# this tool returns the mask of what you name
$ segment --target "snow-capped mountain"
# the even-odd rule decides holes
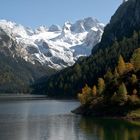
[[[48,28],[46,26],[42,26],[37,29],[33,30],[29,28],[27,28],[23,26],[10,21],[2,20],[0,20],[0,29],[2,29],[15,43],[14,49],[9,45],[4,45],[9,49],[13,56],[17,56],[22,58],[27,61],[32,63],[33,64],[40,63],[41,65],[45,65],[51,67],[49,68],[57,69],[61,69],[74,64],[77,59],[81,56],[87,56],[91,54],[91,51],[94,45],[96,45],[101,39],[104,27],[104,25],[95,19],[89,17],[82,20],[79,20],[73,24],[69,22],[65,22],[64,26],[61,29],[61,27],[57,25],[53,25]]]

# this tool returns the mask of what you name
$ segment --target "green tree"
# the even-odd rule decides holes
[[[74,72],[75,70],[76,76],[77,78],[81,77],[81,67],[77,62],[74,67]]]

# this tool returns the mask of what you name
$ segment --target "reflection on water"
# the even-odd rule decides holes
[[[69,111],[75,108],[80,104],[74,101],[70,102],[66,101],[30,101],[26,102],[16,102],[4,103],[0,103],[0,140],[140,140],[140,128],[139,124],[135,122],[131,123],[124,121],[119,120],[103,119],[95,119],[87,117],[86,118],[74,115],[69,113]]]
[[[95,134],[97,136],[97,140],[140,140],[140,125],[136,125],[137,123],[138,122],[132,123],[134,122],[129,122],[121,120],[105,119],[101,119],[85,118],[81,118],[80,123],[80,127],[83,132],[87,134]]]

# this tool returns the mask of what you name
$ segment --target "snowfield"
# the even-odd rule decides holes
[[[11,37],[16,43],[15,50],[14,54],[33,64],[37,64],[35,63],[38,62],[42,65],[46,65],[52,68],[57,69],[62,69],[75,63],[79,57],[83,56],[87,56],[91,54],[91,49],[92,51],[93,46],[100,42],[103,32],[104,28],[104,24],[101,23],[95,19],[94,19],[90,17],[80,20],[77,21],[73,24],[69,22],[65,22],[63,27],[61,29],[61,27],[57,25],[53,25],[49,28],[42,26],[37,29],[33,30],[29,28],[27,28],[23,26],[10,21],[2,20],[0,20],[0,28],[5,31],[7,35]]]

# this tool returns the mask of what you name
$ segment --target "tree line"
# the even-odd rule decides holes
[[[109,104],[123,105],[126,104],[136,105],[140,105],[140,60],[140,48],[139,48],[134,51],[132,56],[129,62],[126,63],[122,55],[120,55],[118,61],[117,66],[113,69],[108,68],[107,72],[105,73],[103,77],[98,78],[97,85],[89,86],[86,83],[85,85],[82,89],[80,93],[78,95],[78,99],[80,100],[81,104],[98,104],[98,102],[103,102]]]
[[[132,54],[135,49],[139,48],[140,42],[140,32],[138,31],[137,33],[135,30],[132,36],[128,38],[124,37],[120,42],[116,40],[112,46],[107,46],[98,50],[96,53],[86,58],[80,58],[77,63],[73,66],[65,69],[55,75],[51,77],[44,83],[45,85],[43,90],[45,91],[48,96],[57,97],[61,97],[59,98],[66,97],[77,97],[77,94],[85,84],[86,83],[90,86],[95,85],[98,78],[98,77],[102,77],[106,71],[110,68],[114,68],[117,64],[118,59],[121,54],[125,61],[129,60]],[[131,65],[127,63],[126,67],[131,67]]]

